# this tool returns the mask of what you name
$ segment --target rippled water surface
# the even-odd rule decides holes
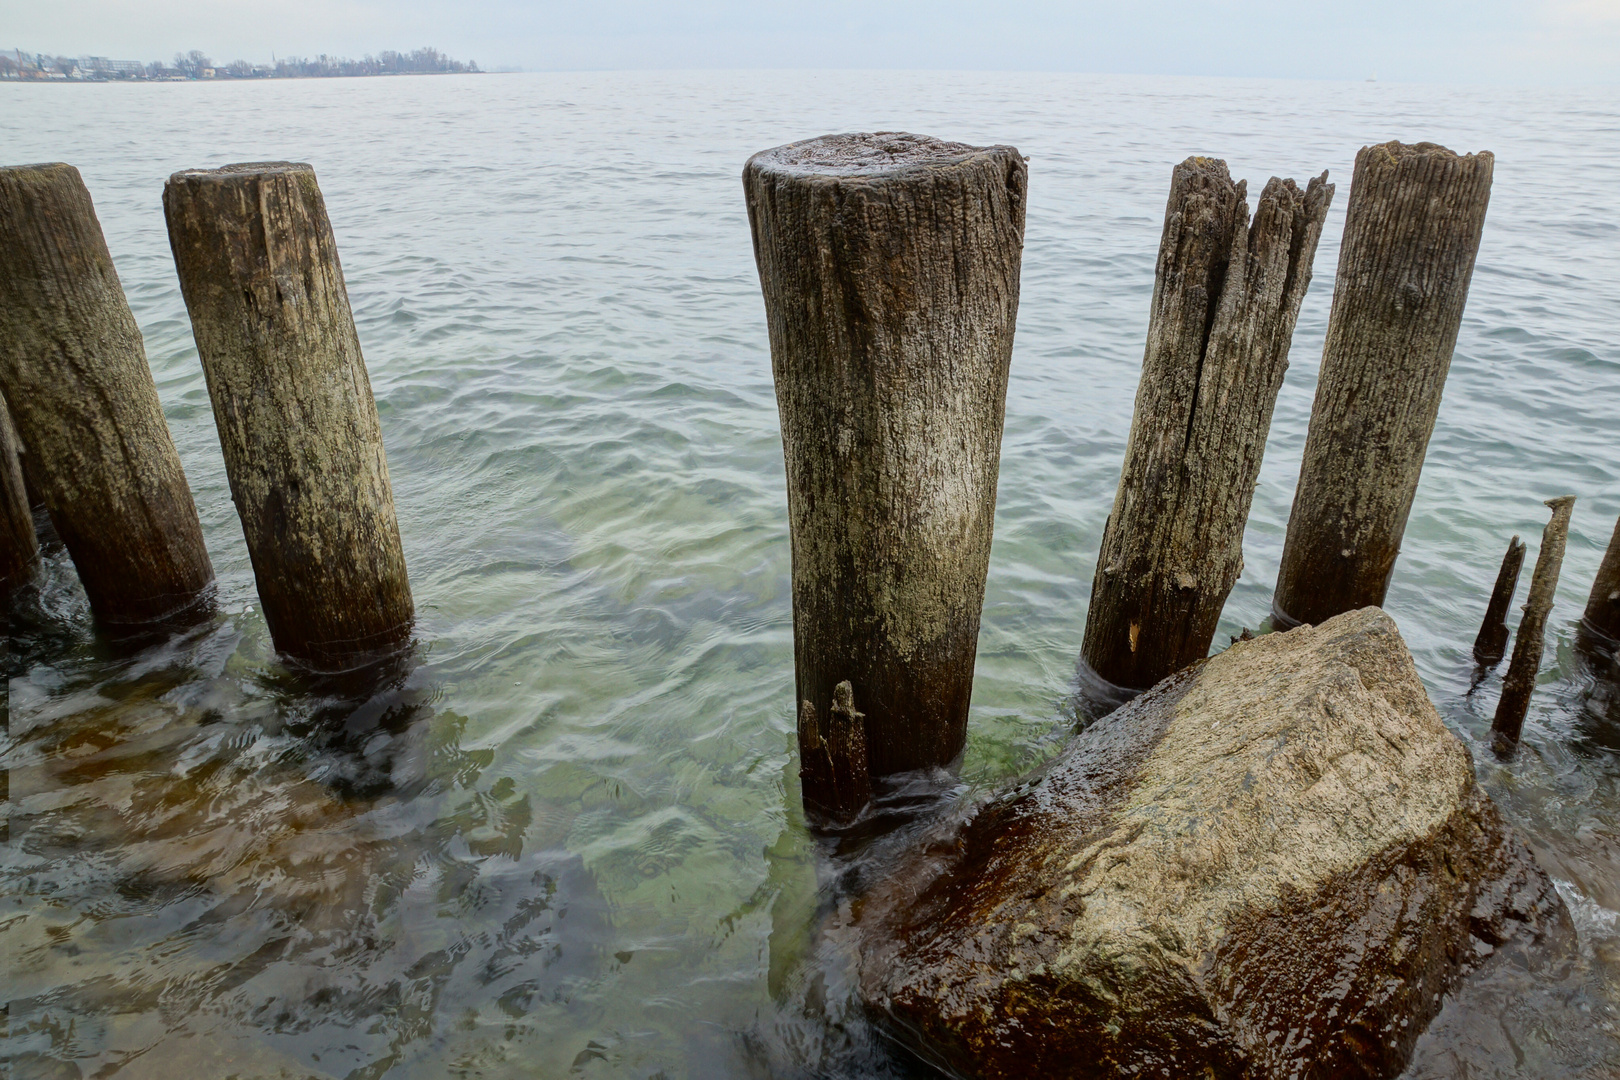
[[[1072,731],[1075,669],[1095,556],[1127,435],[1170,167],[1192,152],[1221,156],[1252,185],[1329,170],[1339,186],[1279,403],[1247,537],[1246,566],[1217,640],[1266,616],[1314,387],[1355,150],[1392,137],[1497,153],[1495,193],[1451,376],[1388,603],[1446,720],[1474,751],[1482,779],[1560,882],[1582,936],[1580,957],[1551,969],[1509,964],[1453,1002],[1421,1045],[1414,1076],[1614,1075],[1620,1013],[1620,706],[1576,664],[1572,630],[1620,505],[1620,93],[1032,75],[605,73],[135,86],[0,86],[0,163],[65,159],[82,169],[136,314],[222,583],[222,617],[197,633],[131,653],[97,639],[67,558],[55,548],[39,610],[5,646],[9,836],[0,846],[1,1057],[18,1077],[702,1077],[903,1072],[846,1009],[836,973],[818,972],[810,935],[830,874],[797,810],[785,494],[766,338],[738,174],[751,151],[826,131],[900,129],[1017,146],[1031,159],[1024,283],[964,784],[981,790],[1041,762]],[[406,680],[359,706],[300,685],[277,666],[268,641],[165,237],[159,194],[170,171],[270,157],[313,162],[328,203],[383,424],[420,623],[420,661]],[[1470,695],[1469,647],[1509,534],[1538,541],[1546,496],[1579,495],[1541,686],[1516,761],[1497,765],[1482,742],[1500,684],[1494,675]]]

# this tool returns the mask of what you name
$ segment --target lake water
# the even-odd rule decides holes
[[[1075,670],[1096,554],[1128,433],[1170,167],[1191,153],[1221,156],[1255,193],[1268,177],[1330,174],[1339,187],[1301,317],[1220,642],[1266,617],[1306,429],[1356,149],[1392,137],[1497,153],[1492,203],[1455,360],[1388,604],[1446,721],[1471,747],[1483,781],[1559,882],[1582,937],[1579,958],[1550,968],[1509,963],[1461,997],[1423,1041],[1410,1076],[1614,1076],[1620,1062],[1620,713],[1575,662],[1572,631],[1620,505],[1620,92],[1041,75],[726,72],[548,74],[217,84],[0,86],[0,163],[67,160],[83,171],[137,319],[222,584],[222,617],[194,634],[127,656],[97,640],[66,556],[51,552],[42,610],[5,652],[9,839],[0,844],[0,1056],[19,1077],[721,1077],[903,1074],[849,1009],[837,972],[820,968],[811,928],[837,890],[798,809],[785,490],[765,326],[738,176],[750,152],[827,131],[899,129],[1017,146],[1030,158],[1027,241],[993,551],[962,784],[979,792],[1040,763],[1073,731]],[[313,697],[284,676],[269,645],[166,238],[159,195],[173,170],[271,158],[311,161],[325,193],[381,417],[420,622],[421,661],[405,683],[359,706]],[[1579,495],[1542,678],[1517,759],[1499,765],[1484,742],[1500,675],[1472,692],[1469,650],[1509,534],[1538,543],[1547,496]]]

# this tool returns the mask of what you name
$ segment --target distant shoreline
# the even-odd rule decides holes
[[[199,50],[175,55],[172,63],[119,60],[102,56],[73,57],[24,52],[16,47],[0,53],[0,81],[50,83],[73,82],[203,82],[453,74],[486,74],[474,61],[458,61],[430,46],[405,53],[386,51],[357,60],[323,54],[311,59],[299,57],[273,58],[271,64],[254,64],[241,60],[219,65]]]

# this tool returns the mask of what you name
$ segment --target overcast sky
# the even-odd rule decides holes
[[[177,51],[200,49],[217,61],[326,53],[350,56],[430,44],[486,67],[519,66],[530,69],[826,67],[1020,69],[1134,73],[1458,82],[1620,82],[1620,0],[1340,0],[1336,3],[1272,2],[985,0],[507,0],[0,0],[0,47],[139,60],[168,59]]]

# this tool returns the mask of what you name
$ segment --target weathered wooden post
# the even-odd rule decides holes
[[[213,576],[195,507],[166,423],[138,329],[119,282],[88,193],[76,168],[59,163],[0,168],[0,382],[53,526],[71,555],[97,620],[109,627],[137,625],[206,613]]]
[[[1503,659],[1510,634],[1505,622],[1522,568],[1526,545],[1515,534],[1511,539],[1503,559],[1473,651],[1477,663],[1488,668],[1492,668]]]
[[[747,161],[743,179],[766,310],[784,446],[792,549],[796,676],[802,762],[810,758],[817,733],[861,715],[871,775],[949,764],[964,744],[994,512],[1006,387],[1018,300],[1027,174],[1023,157],[1011,146],[976,147],[908,134],[837,134],[764,151]],[[815,789],[807,776],[806,801],[837,810],[837,795]]]
[[[356,333],[327,213],[311,167],[275,161],[175,173],[165,186],[164,201],[171,245],[208,385],[233,497],[244,529],[265,617],[278,651],[322,672],[355,667],[399,650],[410,638],[414,611],[397,524],[378,416]]]
[[[1611,647],[1620,642],[1620,519],[1616,525],[1594,581],[1582,619],[1582,632],[1587,635],[1595,635]]]
[[[39,568],[39,548],[18,454],[19,441],[5,401],[0,396],[0,600],[34,578]]]
[[[1244,183],[1234,184],[1223,161],[1194,156],[1175,168],[1160,246],[1143,367],[1124,465],[1098,558],[1081,659],[1093,675],[1119,689],[1140,690],[1207,656],[1224,604],[1243,567],[1241,542],[1301,301],[1310,281],[1314,253],[1334,190],[1323,173],[1301,192],[1292,180],[1271,179],[1261,195],[1251,227]]]
[[[1460,156],[1438,145],[1389,143],[1362,148],[1357,157],[1319,380],[1273,603],[1278,624],[1317,623],[1345,611],[1383,603],[1411,507],[1455,345],[1488,204],[1494,158],[1489,152]]]
[[[1522,618],[1518,628],[1512,656],[1492,725],[1493,749],[1499,755],[1511,754],[1518,742],[1543,655],[1545,625],[1553,603],[1567,540],[1567,535],[1575,496],[1560,496],[1544,503],[1554,512],[1544,532]]]

